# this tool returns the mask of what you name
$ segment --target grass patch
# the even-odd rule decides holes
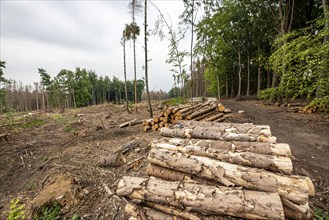
[[[166,104],[172,106],[176,106],[186,103],[186,100],[181,97],[175,97],[177,98],[172,98],[168,100],[165,101]]]
[[[329,213],[324,211],[325,210],[319,209],[321,208],[316,208],[314,211],[314,219],[319,220],[329,220]]]
[[[45,205],[39,208],[33,217],[33,220],[53,220],[62,219],[66,220],[67,219],[74,220],[78,220],[79,218],[76,214],[71,217],[73,218],[67,218],[62,216],[61,209],[62,208],[60,204],[56,203],[55,204],[51,204]]]

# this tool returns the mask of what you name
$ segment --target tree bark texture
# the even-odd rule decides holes
[[[234,152],[234,151],[215,148],[192,145],[178,146],[166,143],[153,143],[152,147],[159,149],[163,149],[167,150],[180,152],[184,154],[207,157],[230,163],[246,166],[265,169],[270,170],[276,172],[281,172],[287,174],[291,174],[292,170],[292,162],[290,158],[270,155],[259,154],[247,152]]]
[[[237,141],[249,141],[254,142],[254,141],[275,143],[276,139],[271,133],[269,126],[260,125],[256,125],[249,123],[241,124],[227,123],[205,122],[200,122],[192,121],[190,122],[182,121],[177,122],[178,126],[174,126],[177,128],[163,128],[159,131],[161,135],[167,137],[191,138],[210,139],[214,140]]]
[[[215,214],[222,215],[222,214],[249,219],[284,219],[283,207],[278,193],[270,193],[245,190],[234,188],[210,186],[197,184],[166,181],[154,178],[146,178],[125,176],[119,182],[117,190],[117,195],[122,196],[126,196],[133,199],[137,199],[179,207],[185,207],[186,210],[193,211],[204,214]]]
[[[215,181],[227,186],[241,186],[247,189],[269,192],[278,192],[281,196],[298,205],[303,205],[308,202],[309,190],[309,186],[305,179],[305,178],[297,176],[285,176],[258,169],[227,163],[205,157],[191,155],[187,155],[177,152],[159,149],[151,149],[148,157],[148,161],[153,164],[187,173],[190,173],[199,177]]]

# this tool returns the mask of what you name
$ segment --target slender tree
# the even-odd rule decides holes
[[[128,103],[129,104],[128,96],[127,85],[126,67],[126,41],[129,40],[128,28],[129,28],[127,24],[126,23],[125,28],[123,32],[123,35],[121,39],[121,43],[123,47],[123,52],[124,58],[123,56],[124,62],[124,75],[125,91],[126,106],[126,110],[130,113],[129,107]]]
[[[144,0],[144,37],[145,45],[144,49],[145,53],[145,78],[146,90],[148,102],[149,108],[150,117],[153,117],[152,105],[151,104],[149,91],[148,74],[148,50],[147,43],[148,39],[147,38],[148,34],[147,27],[147,0]]]
[[[139,27],[135,21],[135,18],[136,14],[140,12],[142,7],[142,6],[139,1],[140,0],[133,0],[129,3],[129,7],[131,11],[132,19],[133,20],[131,24],[130,25],[130,29],[131,39],[133,40],[134,66],[134,88],[135,96],[134,94],[135,102],[135,111],[137,111],[137,101],[138,103],[137,97],[138,99],[137,90],[137,85],[136,66],[136,45],[135,47],[136,40],[139,35],[140,31]]]

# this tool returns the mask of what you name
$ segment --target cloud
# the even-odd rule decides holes
[[[115,75],[121,79],[123,74],[123,53],[120,41],[124,25],[131,22],[128,6],[128,1],[1,1],[1,38],[0,59],[6,61],[5,76],[29,84],[40,79],[36,69],[42,67],[54,76],[63,68],[70,69],[77,67],[92,69],[99,75],[105,75],[111,78]],[[170,65],[165,63],[167,56],[169,42],[159,41],[151,35],[149,41],[149,59],[153,59],[149,63],[149,75],[150,89],[160,89],[169,90],[173,84]],[[158,1],[155,2],[163,13],[170,15],[173,24],[177,25],[179,16],[183,10],[183,5],[181,1]],[[144,54],[143,49],[144,42],[143,17],[138,15],[137,21],[141,28],[141,35],[138,39],[136,46],[137,56],[137,78],[143,77]],[[133,80],[133,55],[132,48],[128,43],[127,52],[127,62],[128,78]],[[153,24],[157,18],[157,11],[149,4],[148,12],[149,16],[149,28],[153,28]],[[182,46],[188,49],[188,38]]]

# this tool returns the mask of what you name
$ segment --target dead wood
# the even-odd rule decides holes
[[[124,165],[126,162],[126,160],[121,151],[119,151],[109,156],[102,156],[99,158],[98,165],[104,167],[116,167]]]
[[[245,218],[248,219],[284,219],[283,208],[278,193],[269,193],[245,190],[234,188],[210,186],[197,184],[166,181],[154,178],[145,178],[124,176],[119,182],[117,190],[117,195],[122,196],[126,196],[132,199],[140,199],[149,202],[155,202],[178,207],[187,207],[187,211],[193,211],[204,214],[210,214],[227,215]]]

